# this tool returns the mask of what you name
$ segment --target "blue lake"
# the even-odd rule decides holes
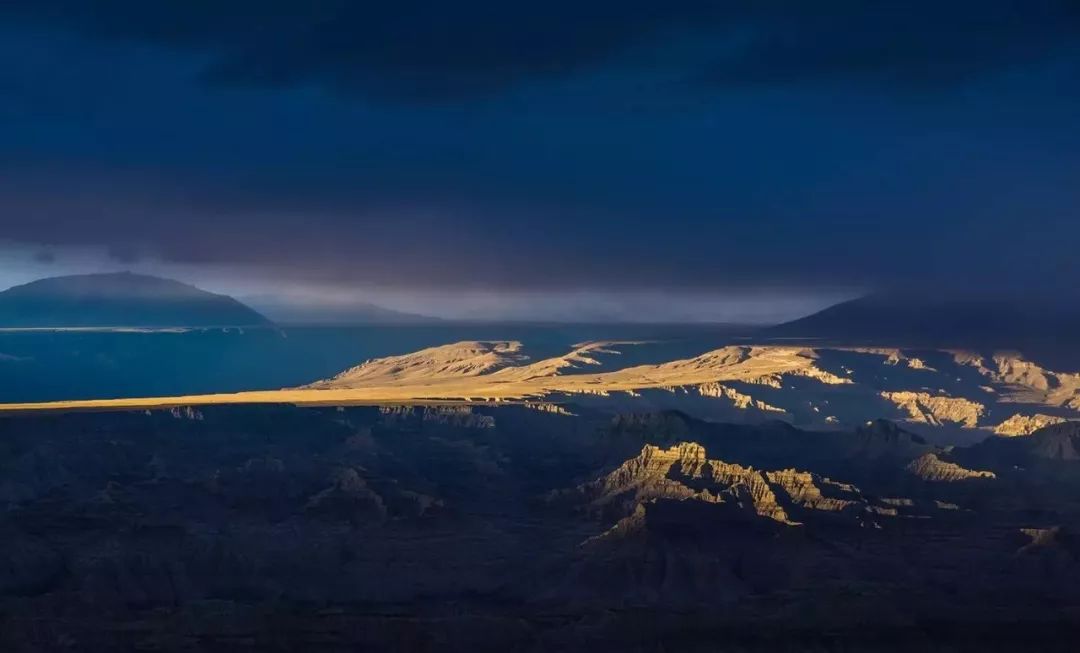
[[[449,323],[433,325],[374,325],[343,327],[290,327],[239,331],[218,329],[177,332],[0,331],[0,402],[167,395],[279,388],[298,385],[327,377],[370,358],[401,354],[436,345],[466,340],[520,340],[534,358],[560,354],[576,343],[592,340],[627,340],[660,342],[663,347],[639,347],[626,362],[643,363],[695,355],[747,336],[749,329],[718,325],[564,324],[511,324]]]

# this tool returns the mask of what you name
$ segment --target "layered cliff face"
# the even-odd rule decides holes
[[[556,493],[555,497],[575,496],[586,505],[590,513],[632,520],[616,524],[614,532],[624,532],[639,518],[642,505],[664,500],[687,501],[720,504],[740,512],[797,527],[806,519],[813,520],[821,513],[846,513],[854,524],[872,523],[875,516],[896,516],[895,502],[879,502],[868,498],[854,485],[834,481],[816,474],[791,468],[773,471],[764,471],[707,457],[705,447],[695,442],[682,442],[666,449],[647,444],[640,453],[597,480],[579,486],[570,492]]]
[[[726,503],[760,516],[770,518],[782,523],[791,523],[778,501],[766,477],[755,470],[717,460],[708,460],[703,446],[692,443],[681,443],[666,450],[652,445],[645,446],[639,455],[623,464],[606,476],[577,490],[593,508],[604,508],[615,502],[636,504],[657,499],[690,499],[712,503]]]
[[[838,512],[854,508],[876,513],[887,513],[889,509],[881,506],[872,506],[862,495],[861,491],[853,485],[833,481],[808,472],[791,469],[766,472],[765,476],[771,485],[781,489],[791,503],[806,510],[829,512]]]
[[[1080,410],[1080,373],[1072,373],[1049,370],[1015,352],[996,353],[987,360],[976,354],[960,352],[954,357],[957,363],[973,367],[995,387],[999,389],[1011,401],[1016,403],[1039,404],[1046,406]]]
[[[667,417],[641,415],[619,419],[613,428],[620,438],[636,438],[653,429],[666,444],[645,444],[638,453],[583,484],[548,495],[551,505],[574,505],[596,522],[597,533],[583,539],[575,560],[559,580],[576,600],[625,600],[633,604],[720,605],[742,602],[761,591],[794,591],[823,595],[838,587],[861,586],[867,574],[896,579],[907,573],[941,579],[932,568],[997,557],[1003,567],[984,579],[987,586],[1004,581],[1006,568],[1024,576],[1032,562],[1013,558],[1018,547],[1014,520],[1027,521],[1025,501],[1016,502],[1017,487],[1036,487],[1046,480],[1038,473],[1028,474],[1002,462],[996,471],[969,468],[953,460],[960,451],[933,447],[917,436],[886,422],[872,422],[855,432],[836,436],[769,430],[754,432]],[[743,461],[762,458],[805,462],[806,468],[759,469]],[[838,470],[865,480],[867,487],[822,474],[814,468]],[[1065,486],[1059,488],[1064,503],[1047,496],[1046,501],[1078,516]],[[762,440],[789,454],[774,456],[757,448]],[[709,455],[712,444],[740,463]],[[710,445],[687,440],[672,442],[677,438],[704,438]],[[790,446],[798,437],[807,442],[804,448]]]
[[[992,429],[996,435],[1013,437],[1029,435],[1045,427],[1066,422],[1066,418],[1042,414],[1027,415],[1015,414]]]
[[[761,400],[753,398],[751,395],[740,392],[734,388],[717,383],[705,383],[695,387],[697,392],[704,397],[724,398],[730,400],[735,408],[743,410],[756,410],[765,413],[776,413],[783,417],[788,415],[786,410],[769,404]]]
[[[947,423],[959,424],[967,428],[973,428],[979,425],[980,418],[985,411],[985,407],[978,403],[962,398],[932,395],[926,392],[897,391],[899,392],[882,392],[881,396],[894,403],[901,409],[906,411],[911,421],[937,426]]]

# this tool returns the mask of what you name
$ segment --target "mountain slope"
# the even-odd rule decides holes
[[[408,383],[423,383],[438,380],[468,379],[490,373],[527,360],[527,356],[521,353],[522,343],[515,341],[467,341],[428,348],[413,353],[370,360],[347,370],[330,379],[314,383],[307,387],[315,389],[363,387],[368,384],[393,385]]]
[[[271,324],[265,317],[231,297],[216,294],[173,280],[125,272],[52,277],[13,287],[0,293],[0,327],[32,328],[37,327],[183,327],[206,326],[259,326]]]
[[[1025,437],[997,437],[989,438],[971,448],[971,453],[978,458],[1001,464],[1031,464],[1045,461],[1068,462],[1080,460],[1080,422],[1068,421],[1044,427]]]
[[[974,347],[991,346],[1023,347],[1028,344],[1055,340],[1076,342],[1080,331],[1080,310],[1065,304],[965,298],[957,299],[935,295],[882,293],[869,295],[838,304],[811,315],[773,327],[766,332],[769,336],[842,340],[847,344],[871,344]]]

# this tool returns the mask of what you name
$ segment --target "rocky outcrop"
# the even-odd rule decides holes
[[[415,423],[450,426],[460,428],[468,428],[489,429],[495,427],[495,419],[493,415],[485,414],[467,405],[425,406],[395,405],[397,406],[382,406],[378,409],[387,422],[396,425]]]
[[[900,349],[892,348],[868,347],[850,347],[844,349],[845,351],[880,356],[884,358],[883,364],[891,366],[898,366],[902,365],[911,369],[933,371],[937,370],[927,365],[922,359],[909,355]]]
[[[603,365],[604,357],[618,357],[621,353],[616,347],[640,344],[632,341],[598,341],[577,344],[571,351],[564,355],[543,359],[529,364],[502,368],[494,373],[499,381],[520,381],[557,376],[579,372]]]
[[[866,502],[858,488],[852,485],[835,482],[808,472],[799,471],[794,469],[766,472],[765,476],[771,485],[782,490],[790,502],[804,509],[829,512],[837,512],[866,505]],[[834,496],[826,496],[823,490],[830,492]]]
[[[610,473],[591,483],[578,487],[577,492],[597,511],[618,502],[631,505],[658,499],[697,500],[712,503],[730,503],[761,516],[785,523],[790,522],[763,474],[752,469],[707,458],[704,447],[694,442],[684,442],[667,449],[647,444],[639,455],[625,462]]]
[[[1026,415],[1017,413],[996,426],[992,431],[997,435],[1009,437],[1026,436],[1044,427],[1065,422],[1064,418],[1044,414]]]
[[[717,383],[709,383],[697,386],[697,390],[702,396],[729,399],[734,407],[743,410],[755,410],[774,413],[787,414],[785,410],[740,392],[733,388]]]
[[[373,359],[345,371],[328,380],[317,382],[304,387],[315,389],[344,389],[372,384],[388,385],[474,377],[492,373],[507,367],[527,361],[528,357],[523,352],[523,344],[516,341],[465,341],[451,344],[428,348],[404,355]]]
[[[992,359],[997,369],[989,373],[997,383],[1016,385],[1043,391],[1049,390],[1056,382],[1051,373],[1034,363],[1023,359],[1017,354],[997,354]]]
[[[881,396],[895,404],[899,408],[907,413],[911,421],[937,426],[945,424],[958,424],[968,428],[975,428],[986,409],[982,404],[962,398],[935,395],[925,392],[901,391],[882,391]]]
[[[632,517],[640,504],[661,500],[693,501],[734,506],[745,512],[788,525],[800,525],[792,511],[802,518],[818,513],[835,513],[847,511],[855,513],[897,514],[890,506],[877,505],[865,498],[857,487],[793,468],[774,471],[761,471],[748,467],[708,458],[704,447],[694,442],[683,442],[666,449],[647,444],[639,454],[597,480],[580,486],[569,492],[555,493],[553,497],[578,497],[595,514]]]
[[[388,510],[382,497],[368,487],[356,469],[348,468],[337,473],[332,485],[312,496],[307,502],[305,509],[309,514],[353,521],[363,521],[369,519],[381,520],[386,518]]]
[[[572,417],[576,415],[568,408],[561,404],[549,402],[525,402],[523,405],[528,408],[539,412]]]
[[[666,442],[692,438],[694,433],[700,426],[700,422],[679,411],[667,411],[632,413],[621,413],[616,415],[610,420],[610,433],[617,437],[631,437],[637,440],[649,438]]]
[[[955,359],[958,364],[974,367],[980,374],[990,379],[993,384],[1002,388],[1004,397],[1014,403],[1037,404],[1080,410],[1080,374],[1052,371],[1024,358],[1016,352],[1002,352],[995,354],[988,362],[981,356],[968,353],[958,353]]]
[[[1017,554],[1034,554],[1049,551],[1063,553],[1076,561],[1080,561],[1080,536],[1071,528],[1058,526],[1035,528],[1023,528],[1020,532],[1030,540],[1018,550]]]
[[[890,420],[876,419],[859,426],[849,438],[848,457],[862,459],[873,459],[888,458],[908,460],[926,453],[932,449],[925,439],[918,435],[908,432]]]
[[[914,475],[926,481],[939,482],[950,482],[963,481],[971,479],[992,479],[997,476],[992,472],[970,470],[954,463],[942,460],[937,453],[927,453],[911,462],[906,469]]]
[[[203,413],[191,406],[183,406],[181,407],[174,407],[170,409],[170,413],[174,418],[200,421],[204,419]]]
[[[814,366],[807,366],[807,367],[795,370],[789,373],[792,376],[811,378],[827,385],[849,385],[854,383],[850,378],[842,377]]]

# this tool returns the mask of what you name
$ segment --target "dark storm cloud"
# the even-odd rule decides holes
[[[316,0],[215,2],[180,0],[148,3],[131,0],[107,0],[91,3],[73,0],[66,2],[13,2],[4,6],[13,15],[42,25],[69,28],[102,39],[130,39],[206,51],[213,57],[205,72],[206,80],[222,83],[280,85],[314,83],[349,92],[365,91],[381,95],[443,97],[488,92],[531,78],[559,76],[603,59],[669,27],[712,13],[707,2],[676,3],[670,6],[645,0],[629,0],[621,3],[556,1],[526,5],[508,2],[431,2],[412,0],[378,3],[343,0]]]
[[[195,266],[248,265],[269,277],[433,289],[640,289],[917,284],[1062,289],[1080,275],[1072,244],[1080,240],[1080,96],[1076,92],[1080,11],[1074,1],[901,2],[770,0],[739,2],[431,2],[131,0],[6,0],[0,14],[0,237],[20,242],[20,257],[37,248],[91,248],[111,264],[149,265],[158,260]]]
[[[1080,4],[1069,0],[1004,0],[884,2],[792,3],[792,7],[747,21],[748,32],[739,47],[712,64],[703,79],[725,85],[768,84],[824,81],[829,82],[870,83],[899,90],[937,90],[991,73],[1022,68],[1042,61],[1064,58],[1076,61],[1080,31]]]
[[[559,77],[608,63],[639,47],[636,64],[645,67],[665,64],[664,41],[676,33],[699,42],[699,61],[686,63],[689,77],[721,85],[831,81],[879,84],[902,89],[938,87],[989,73],[1076,53],[1074,45],[1080,33],[1080,6],[1072,0],[990,0],[945,2],[925,0],[898,2],[771,0],[740,2],[625,0],[620,1],[517,3],[494,0],[454,2],[411,0],[375,3],[346,0],[279,0],[249,1],[165,0],[154,2],[135,0],[13,0],[1,6],[10,16],[103,39],[127,39],[204,52],[211,58],[203,73],[210,82],[245,85],[319,84],[337,91],[410,99],[449,98],[488,93],[533,80]]]

